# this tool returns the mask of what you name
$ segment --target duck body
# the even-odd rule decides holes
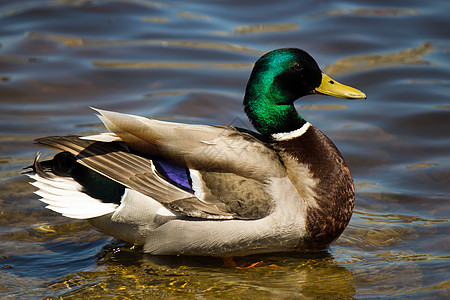
[[[301,96],[313,93],[323,93],[348,98],[366,98],[363,93],[335,82],[322,73],[313,59],[304,51],[290,48],[271,51],[256,62],[248,83],[244,103],[245,111],[258,133],[232,127],[220,126],[191,125],[154,120],[120,113],[96,110],[109,133],[86,137],[70,136],[39,138],[36,142],[59,152],[53,159],[41,162],[38,154],[29,175],[38,189],[37,193],[49,208],[68,217],[87,220],[102,232],[128,242],[143,245],[145,252],[157,255],[183,255],[234,256],[272,252],[324,250],[342,233],[351,218],[355,197],[351,174],[337,148],[323,133],[301,118],[292,103]]]

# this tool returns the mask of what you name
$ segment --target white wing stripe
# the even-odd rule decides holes
[[[199,171],[193,169],[189,169],[189,172],[191,179],[192,184],[192,188],[196,197],[203,202],[205,202],[205,198],[206,194],[203,189],[203,183],[202,176]]]

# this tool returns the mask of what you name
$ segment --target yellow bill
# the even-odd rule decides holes
[[[317,93],[337,97],[349,99],[367,99],[366,95],[362,92],[356,89],[349,86],[344,85],[332,79],[326,74],[322,73],[322,81],[319,87],[317,87],[313,92]]]

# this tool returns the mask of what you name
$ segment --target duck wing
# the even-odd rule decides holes
[[[252,134],[231,127],[190,125],[159,121],[130,115],[98,110],[101,119],[112,134],[81,138],[73,136],[43,138],[36,140],[39,144],[61,151],[66,151],[75,155],[78,162],[109,178],[156,200],[172,211],[191,217],[229,219],[233,218],[244,219],[258,219],[268,215],[274,208],[274,198],[270,191],[270,178],[286,176],[285,169],[276,152]],[[160,166],[166,164],[173,165],[175,169],[185,171],[189,187],[184,187],[174,183]]]

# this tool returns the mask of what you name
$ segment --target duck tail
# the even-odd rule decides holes
[[[37,188],[36,194],[41,197],[39,200],[47,204],[46,208],[62,214],[64,216],[76,219],[88,219],[114,212],[119,205],[115,203],[106,203],[89,195],[84,187],[69,174],[74,164],[76,164],[74,156],[66,152],[62,152],[57,154],[54,158],[50,160],[40,161],[41,154],[37,153],[33,164],[25,168],[24,174],[34,181],[29,183]]]

